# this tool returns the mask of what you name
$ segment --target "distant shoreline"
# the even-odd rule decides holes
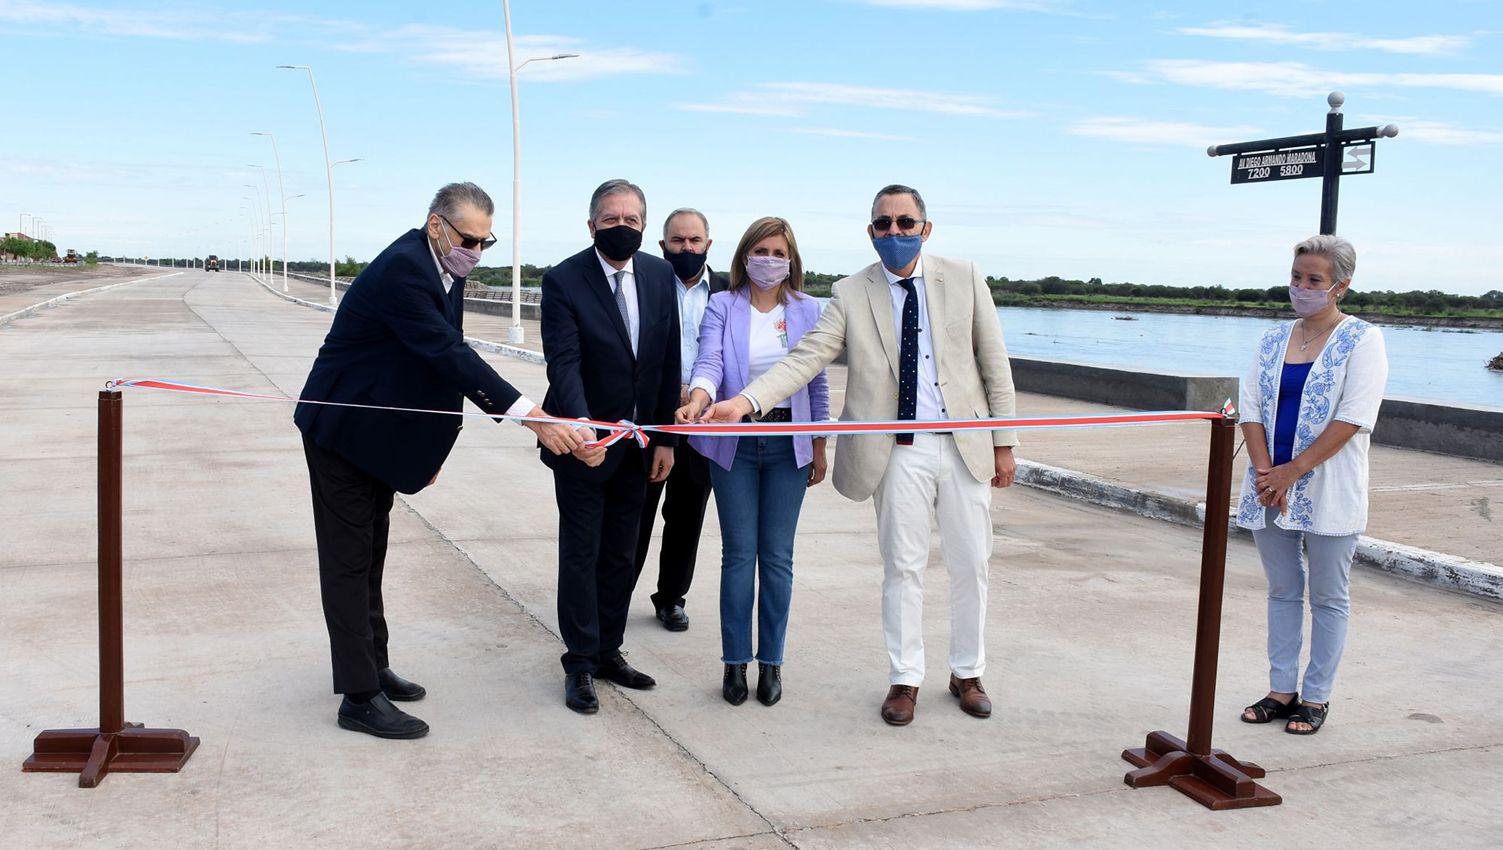
[[[1157,313],[1285,319],[1292,318],[1292,311],[1249,307],[1223,307],[1071,301],[1048,299],[1010,299],[1005,303],[998,303],[999,307],[1058,309],[1072,309],[1127,313]],[[1352,314],[1376,324],[1463,329],[1467,330],[1503,330],[1503,318],[1400,316],[1356,312]]]

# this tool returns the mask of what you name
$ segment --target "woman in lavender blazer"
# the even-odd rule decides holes
[[[736,706],[749,696],[745,670],[754,657],[758,662],[757,700],[770,707],[782,697],[781,669],[791,598],[794,536],[805,489],[821,482],[826,471],[825,437],[777,436],[750,438],[691,436],[691,446],[711,461],[711,475],[723,540],[720,608],[724,672],[723,697]],[[819,302],[802,293],[803,271],[793,232],[785,220],[768,216],[753,223],[742,238],[731,261],[729,289],[711,296],[701,324],[698,357],[694,366],[690,402],[678,411],[679,422],[693,421],[713,401],[733,397],[785,355],[820,316]],[[823,421],[829,418],[827,377],[822,372],[780,406],[764,412],[761,421]],[[757,615],[757,652],[753,656],[752,617],[754,602]]]

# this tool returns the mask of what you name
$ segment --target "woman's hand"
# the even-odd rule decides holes
[[[1267,507],[1281,506],[1281,509],[1287,509],[1287,493],[1304,473],[1291,462],[1268,468],[1254,468],[1255,476],[1255,490],[1259,503]]]
[[[812,488],[822,482],[826,476],[827,470],[826,448],[827,438],[813,438],[813,458],[807,486]]]
[[[675,412],[675,421],[679,424],[690,424],[697,420],[711,400],[709,395],[701,388],[696,388],[690,394],[687,402]]]

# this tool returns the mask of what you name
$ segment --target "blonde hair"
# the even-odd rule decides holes
[[[746,285],[749,279],[746,270],[746,263],[753,247],[763,240],[773,236],[783,236],[789,247],[789,277],[777,288],[780,303],[787,303],[789,291],[802,292],[804,271],[796,240],[790,224],[781,217],[768,216],[756,220],[749,226],[736,247],[729,271],[728,291],[736,291]]]

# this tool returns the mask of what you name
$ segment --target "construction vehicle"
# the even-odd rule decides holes
[[[204,270],[217,272],[221,270],[221,266],[219,258],[215,255],[209,255],[204,262]]]

